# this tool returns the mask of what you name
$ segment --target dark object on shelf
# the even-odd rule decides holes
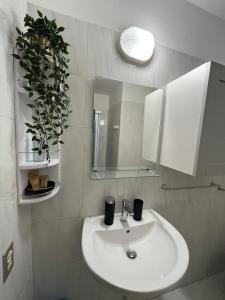
[[[114,220],[115,204],[115,199],[112,197],[110,196],[105,199],[105,216],[104,223],[107,225],[112,225]]]
[[[26,188],[25,187],[25,191],[24,196],[37,196],[49,193],[55,188],[55,182],[53,181],[48,181],[48,186],[47,188],[43,188],[38,190],[33,190],[31,184],[28,184]]]
[[[144,203],[143,200],[139,199],[134,199],[134,212],[133,219],[137,221],[141,221],[142,218],[143,204]]]

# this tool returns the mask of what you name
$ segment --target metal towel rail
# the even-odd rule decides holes
[[[209,185],[205,185],[191,186],[175,187],[168,187],[168,185],[167,184],[163,184],[161,187],[164,191],[175,190],[192,189],[193,189],[210,188],[215,187],[220,191],[225,191],[225,189],[223,188],[219,185],[213,182],[212,181]]]

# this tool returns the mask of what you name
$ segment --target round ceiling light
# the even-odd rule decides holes
[[[149,61],[151,58],[153,54],[155,43],[154,38],[151,32],[135,26],[132,26],[125,30],[121,33],[119,43],[120,49],[125,58],[133,62],[137,62],[138,63],[143,64]]]

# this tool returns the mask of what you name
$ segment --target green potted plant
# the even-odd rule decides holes
[[[62,135],[64,131],[68,126],[67,122],[71,112],[70,107],[70,99],[67,94],[69,88],[67,81],[69,75],[68,70],[68,48],[69,44],[64,41],[61,33],[66,28],[62,27],[58,27],[55,20],[50,20],[39,11],[37,11],[39,17],[35,19],[27,14],[24,19],[24,25],[27,30],[24,32],[17,28],[18,35],[16,42],[17,53],[13,54],[14,58],[18,60],[20,66],[23,70],[24,74],[23,78],[27,83],[24,87],[31,101],[27,104],[32,110],[32,122],[25,123],[27,127],[26,132],[32,135],[32,140],[35,146],[32,150],[40,155],[46,154],[46,159],[50,161],[50,149],[51,145],[63,144]]]

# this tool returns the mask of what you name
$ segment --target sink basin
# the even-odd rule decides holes
[[[144,210],[142,220],[138,222],[131,217],[124,224],[120,220],[120,214],[115,215],[114,223],[111,227],[104,224],[104,216],[99,216],[91,218],[85,218],[82,235],[82,250],[85,261],[92,272],[96,277],[113,286],[127,292],[154,294],[165,290],[177,283],[185,273],[188,266],[189,258],[189,252],[185,241],[179,232],[167,221],[161,216],[153,210]]]

